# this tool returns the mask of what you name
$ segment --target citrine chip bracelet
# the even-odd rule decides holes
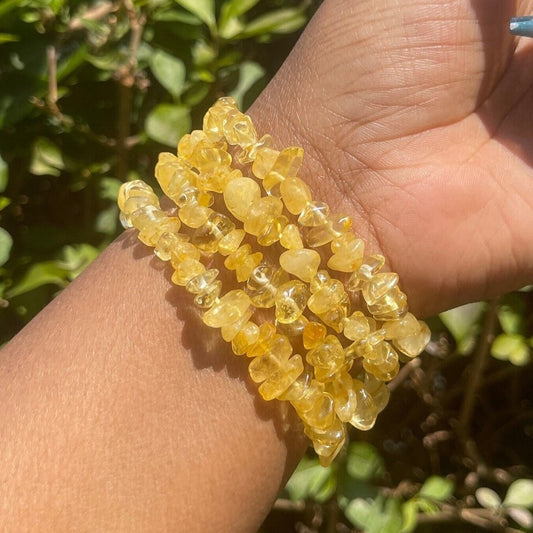
[[[234,98],[222,97],[204,115],[203,129],[185,135],[178,143],[177,154],[161,153],[154,174],[164,194],[176,205],[170,214],[160,206],[159,199],[151,187],[139,179],[122,184],[118,199],[122,226],[137,229],[140,241],[154,249],[155,256],[173,266],[172,283],[185,287],[207,327],[218,328],[235,355],[249,358],[248,372],[264,399],[289,402],[302,421],[303,427],[323,465],[328,465],[343,447],[348,423],[360,430],[369,430],[390,398],[387,383],[397,375],[400,362],[419,356],[431,338],[428,326],[408,312],[406,295],[400,290],[398,274],[384,271],[385,257],[365,254],[365,243],[353,233],[349,215],[331,213],[327,203],[313,199],[311,190],[298,174],[304,156],[302,147],[276,148],[271,135],[258,136],[250,117],[239,110]],[[235,277],[229,290],[224,290],[220,269],[211,266],[215,260]]]

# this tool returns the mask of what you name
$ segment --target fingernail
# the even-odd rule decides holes
[[[511,34],[521,36],[529,37],[533,37],[533,16],[524,16],[522,17],[514,17],[510,19],[510,24],[509,28]]]

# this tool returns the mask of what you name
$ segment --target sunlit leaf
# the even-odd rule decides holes
[[[518,479],[512,483],[509,487],[503,503],[506,506],[514,506],[532,508],[533,506],[533,480],[529,479]]]
[[[44,285],[53,284],[62,287],[66,286],[67,280],[68,270],[62,268],[54,261],[45,261],[47,262],[36,263],[31,266],[19,282],[12,287],[5,295],[10,298],[23,294]]]
[[[400,503],[397,499],[391,498],[384,498],[380,496],[374,500],[355,499],[345,508],[345,514],[352,524],[362,529],[367,533],[397,533],[401,530],[403,521]]]
[[[150,66],[152,71],[159,82],[173,97],[179,97],[183,91],[186,74],[186,69],[182,60],[167,53],[161,50],[156,50],[153,54],[150,61]]]
[[[318,460],[304,457],[286,484],[285,489],[292,500],[312,499],[319,502],[328,500],[335,490],[335,479],[333,475],[331,467],[324,468],[320,464]]]
[[[30,173],[37,175],[46,175],[59,176],[65,165],[61,151],[52,141],[44,137],[39,137],[33,145],[32,158],[30,165]]]
[[[7,42],[16,42],[20,40],[20,37],[17,35],[5,33],[0,33],[0,44]]]
[[[306,16],[301,8],[282,8],[277,10],[265,13],[248,23],[245,28],[238,36],[240,38],[247,38],[269,33],[289,33],[295,31],[306,23]]]
[[[71,280],[75,279],[99,254],[98,249],[86,243],[63,246],[60,259],[56,263],[56,265],[68,272],[68,279]]]
[[[414,531],[416,527],[417,523],[417,519],[418,511],[417,505],[415,501],[409,500],[402,505],[402,527],[399,533],[410,533]]]
[[[8,261],[13,243],[13,240],[11,236],[4,228],[0,227],[0,266],[4,265]]]
[[[145,122],[145,127],[147,135],[152,139],[168,146],[176,147],[179,139],[190,130],[191,124],[189,108],[183,106],[168,104],[160,104],[150,113]]]
[[[240,108],[242,108],[245,96],[249,89],[264,76],[265,70],[258,63],[250,61],[243,61],[239,68],[239,80],[237,86],[228,94],[234,98],[235,98]]]
[[[243,30],[243,23],[237,18],[244,14],[257,4],[259,0],[228,0],[222,6],[219,18],[219,28],[221,36],[226,39],[232,38]]]
[[[211,28],[215,26],[215,9],[214,0],[175,0],[177,3],[195,15],[208,26]]]
[[[346,462],[346,470],[349,475],[355,479],[363,481],[368,481],[372,479],[378,478],[384,474],[384,461],[375,447],[368,443],[364,442],[352,442],[348,448]]]
[[[430,476],[424,483],[419,492],[419,496],[436,501],[446,501],[453,493],[454,489],[454,485],[451,480],[438,476]]]
[[[513,364],[519,366],[523,366],[529,363],[530,357],[530,350],[528,346],[527,341],[522,335],[510,334],[500,334],[495,339],[491,347],[491,355],[496,358],[502,360],[507,360]]]
[[[479,487],[475,492],[476,498],[481,506],[488,509],[495,509],[501,506],[501,499],[499,495],[493,490],[487,487]]]
[[[99,193],[99,197],[107,200],[116,201],[121,184],[121,181],[115,178],[107,177],[103,177],[100,182]]]
[[[475,336],[479,328],[479,322],[485,308],[485,304],[481,302],[477,302],[458,307],[440,314],[439,317],[453,336],[457,344],[458,353],[464,354],[468,353],[473,349],[475,342]]]
[[[524,334],[525,330],[525,311],[526,303],[522,293],[512,293],[505,296],[503,302],[498,309],[498,318],[503,331],[508,334]]]

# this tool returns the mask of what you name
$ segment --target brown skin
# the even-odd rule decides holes
[[[415,312],[427,315],[470,300],[480,299],[524,285],[533,279],[533,185],[530,167],[533,148],[533,55],[528,42],[515,40],[507,34],[507,17],[533,11],[532,2],[392,0],[326,0],[286,63],[250,111],[260,132],[271,132],[281,145],[302,144],[308,153],[304,173],[317,197],[354,216],[355,226],[374,252],[383,251],[400,277]],[[167,271],[127,234],[116,242],[2,351],[0,366],[0,531],[118,531],[255,532],[304,448],[297,424],[288,424],[279,405],[258,400],[243,359],[231,355],[194,317],[183,291],[171,285]]]

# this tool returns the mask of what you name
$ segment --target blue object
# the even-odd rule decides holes
[[[533,37],[533,16],[523,16],[521,17],[514,17],[510,19],[510,24],[509,28],[511,34],[521,36],[529,37]]]

